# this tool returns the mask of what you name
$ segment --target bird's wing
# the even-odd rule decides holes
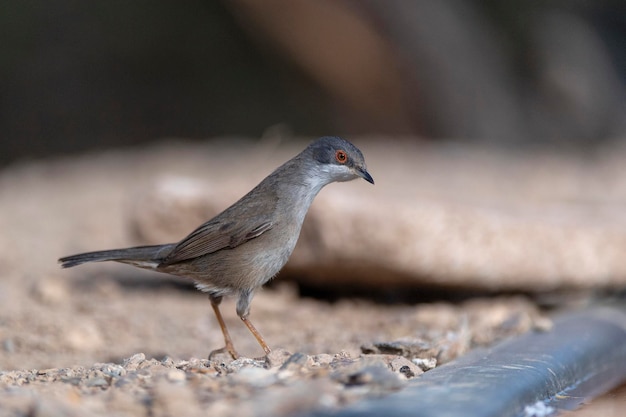
[[[234,248],[246,242],[259,236],[272,228],[272,222],[266,216],[262,216],[247,222],[232,221],[231,222],[215,219],[207,222],[200,226],[175,246],[174,248],[161,263],[166,265],[175,263],[212,253],[227,248]],[[242,227],[242,223],[248,225],[252,227]]]

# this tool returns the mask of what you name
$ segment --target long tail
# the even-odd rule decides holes
[[[175,245],[173,244],[145,246],[119,249],[89,252],[64,257],[59,259],[62,268],[69,268],[89,262],[113,261],[131,264],[137,266],[147,268],[155,268],[160,262]]]

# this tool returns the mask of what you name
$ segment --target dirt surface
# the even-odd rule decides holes
[[[183,146],[169,146],[140,151],[111,153],[15,165],[0,175],[0,389],[0,415],[56,416],[61,415],[165,416],[170,415],[288,415],[311,409],[332,409],[367,396],[378,395],[400,389],[406,381],[477,346],[483,346],[533,328],[550,326],[532,302],[522,297],[477,298],[458,303],[439,302],[410,305],[384,305],[361,299],[341,299],[335,302],[300,297],[296,285],[287,281],[258,293],[252,304],[252,320],[275,350],[269,358],[260,358],[263,352],[235,314],[233,300],[223,302],[223,311],[236,347],[244,357],[235,361],[222,355],[208,361],[208,353],[224,344],[206,296],[192,289],[188,283],[121,265],[96,264],[70,270],[59,270],[57,257],[81,251],[136,244],[127,225],[137,190],[165,169],[183,175],[206,164],[206,156],[197,155],[197,148],[185,151]],[[222,157],[209,162],[226,167],[228,161]],[[255,165],[245,168],[256,174]]]
[[[521,298],[471,301],[459,306],[444,303],[416,306],[382,306],[363,301],[346,300],[334,303],[298,298],[288,286],[262,292],[255,301],[255,321],[275,350],[269,358],[253,359],[263,354],[255,341],[234,315],[232,303],[226,303],[228,320],[237,348],[246,356],[235,361],[223,355],[207,361],[208,352],[222,345],[221,336],[206,299],[200,294],[175,288],[126,287],[103,276],[98,279],[107,284],[75,286],[61,297],[59,287],[38,287],[19,300],[29,308],[2,311],[2,370],[0,374],[0,407],[17,415],[57,415],[196,415],[212,411],[222,415],[285,415],[316,408],[335,408],[366,396],[379,395],[401,389],[405,382],[438,364],[452,359],[476,345],[486,345],[507,336],[529,330],[538,320],[533,304]]]

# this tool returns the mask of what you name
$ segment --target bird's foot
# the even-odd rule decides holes
[[[225,346],[225,347],[218,349],[214,350],[209,354],[208,359],[211,360],[215,358],[215,356],[222,354],[229,354],[233,360],[237,359],[241,356],[233,349],[235,348],[231,347]]]

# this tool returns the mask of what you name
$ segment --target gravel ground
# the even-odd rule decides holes
[[[141,328],[132,340],[121,340],[125,324],[123,316],[143,315],[141,303],[135,303],[131,297],[116,297],[117,317],[113,317],[116,309],[95,307],[89,314],[102,318],[87,327],[66,310],[64,318],[55,316],[56,330],[36,337],[25,330],[40,325],[38,316],[23,317],[15,326],[24,330],[11,339],[5,337],[3,359],[19,356],[16,351],[38,356],[38,361],[52,367],[0,371],[0,407],[9,415],[142,415],[149,416],[188,415],[279,416],[312,409],[336,408],[365,397],[380,395],[401,389],[406,382],[440,363],[450,360],[474,346],[489,344],[500,338],[525,331],[537,321],[534,306],[522,299],[508,299],[473,301],[457,307],[442,304],[413,307],[386,307],[363,302],[346,301],[334,304],[297,298],[288,290],[264,292],[257,309],[259,320],[269,340],[294,352],[276,347],[269,357],[256,359],[245,357],[235,360],[225,356],[210,360],[186,355],[185,351],[209,350],[219,345],[217,325],[208,320],[202,320],[206,328],[195,342],[181,335],[189,328],[188,321],[164,323],[158,320],[137,323]],[[188,304],[208,304],[191,293],[163,292],[155,304],[176,313],[188,313]],[[106,358],[121,350],[132,351],[132,345],[141,346],[152,353],[135,353],[123,359],[59,367],[52,365],[91,356]],[[244,328],[235,332],[235,341],[245,343],[246,351],[259,351]],[[151,333],[170,339],[184,339],[174,343],[159,343],[156,336],[143,338]],[[64,353],[53,360],[50,353],[59,348],[56,344],[65,344]],[[208,332],[213,333],[212,342],[207,344]],[[232,327],[237,328],[235,320],[231,317]],[[19,361],[8,366],[19,367]]]

